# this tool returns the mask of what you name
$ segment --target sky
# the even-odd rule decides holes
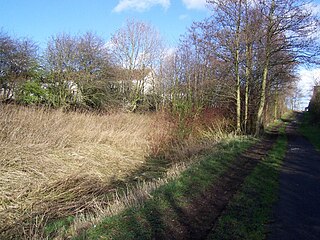
[[[26,37],[31,39],[39,44],[40,48],[44,49],[50,37],[60,33],[79,34],[89,31],[93,32],[101,37],[107,42],[115,32],[123,26],[127,19],[133,19],[151,24],[160,32],[168,46],[173,47],[177,45],[180,35],[184,34],[193,21],[200,21],[210,15],[210,11],[206,7],[206,0],[0,0],[0,28],[11,36],[16,37]],[[307,69],[302,67],[299,72],[301,80],[298,84],[303,91],[304,97],[302,107],[306,106],[310,97],[314,79],[320,78],[320,69]],[[314,7],[314,11],[320,13],[320,0],[315,0],[316,7]]]
[[[193,21],[198,21],[203,19],[209,15],[209,11],[205,8],[206,0],[0,0],[0,27],[11,35],[18,37],[27,37],[37,42],[43,49],[50,37],[59,33],[81,34],[88,31],[92,31],[107,41],[116,31],[123,26],[126,20],[131,18],[149,23],[158,29],[165,40],[170,45],[176,45],[180,35],[186,32],[187,27],[189,27]]]

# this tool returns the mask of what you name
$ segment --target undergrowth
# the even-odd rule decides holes
[[[320,125],[318,124],[313,123],[312,120],[310,113],[306,112],[305,112],[303,116],[302,121],[299,127],[299,129],[300,133],[301,133],[310,140],[311,143],[315,146],[318,151],[320,151]]]

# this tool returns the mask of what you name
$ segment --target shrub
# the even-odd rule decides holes
[[[21,86],[18,90],[17,99],[18,103],[24,104],[27,105],[37,105],[45,103],[48,103],[50,98],[50,92],[46,89],[42,88],[39,82],[37,81],[28,81],[21,85]]]
[[[310,103],[309,108],[309,110],[311,114],[311,119],[313,123],[318,123],[320,120],[320,92],[316,92],[318,93],[314,94],[313,98]]]
[[[118,107],[122,104],[123,100],[123,94],[121,94],[120,87],[114,83],[114,84],[107,82],[97,82],[93,83],[88,83],[81,86],[82,100],[82,104],[87,108],[95,109],[98,110],[102,110]]]

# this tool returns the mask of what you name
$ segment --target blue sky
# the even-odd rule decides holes
[[[0,27],[6,32],[16,37],[27,37],[39,43],[42,48],[44,48],[49,37],[58,33],[66,32],[72,34],[83,33],[87,31],[92,31],[102,37],[107,41],[114,32],[122,26],[128,18],[132,18],[150,23],[158,29],[166,41],[171,45],[175,45],[181,34],[185,33],[187,27],[191,25],[192,21],[200,20],[206,17],[209,13],[205,6],[206,0],[0,0]]]

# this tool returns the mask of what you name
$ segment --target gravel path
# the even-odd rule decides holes
[[[320,240],[320,153],[316,151],[314,147],[302,136],[297,131],[297,124],[293,122],[287,127],[286,131],[288,138],[288,149],[280,175],[280,182],[279,199],[274,208],[274,221],[271,225],[269,240],[292,240],[296,239],[303,240]]]

